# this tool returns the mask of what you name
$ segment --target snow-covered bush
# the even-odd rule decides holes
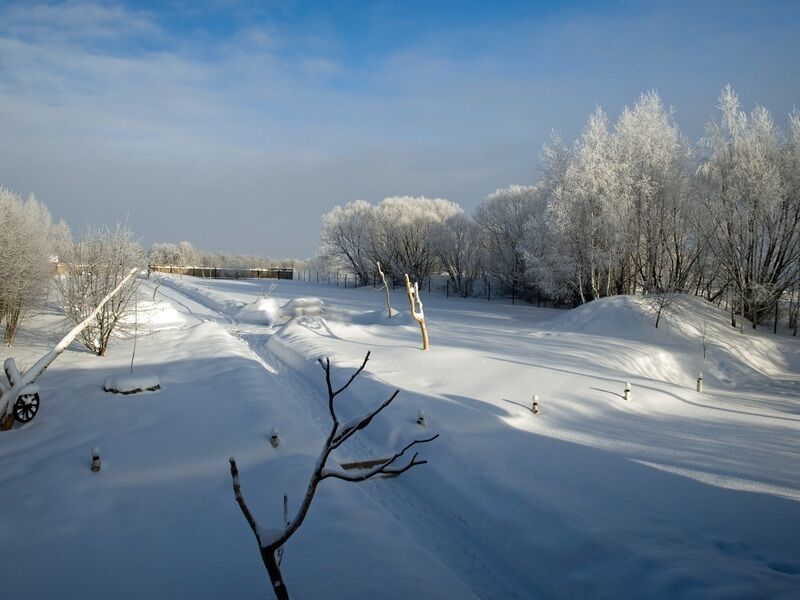
[[[130,227],[118,224],[114,230],[106,226],[99,228],[89,228],[81,241],[74,245],[65,263],[67,271],[56,280],[61,293],[64,311],[76,323],[81,322],[96,307],[100,300],[116,287],[134,267],[143,268],[146,263],[145,253],[134,237],[134,233]],[[104,355],[113,332],[122,328],[123,317],[133,310],[132,301],[139,284],[139,279],[135,277],[130,279],[119,293],[106,303],[91,324],[80,333],[81,342],[95,354]]]

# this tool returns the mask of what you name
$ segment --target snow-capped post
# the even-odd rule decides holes
[[[324,479],[333,478],[351,482],[361,482],[379,475],[397,476],[414,467],[428,463],[418,459],[418,451],[403,466],[395,466],[397,460],[414,446],[430,442],[438,438],[438,434],[426,438],[413,440],[390,457],[377,461],[361,461],[371,463],[370,467],[364,467],[360,473],[350,474],[339,468],[327,468],[327,462],[332,452],[358,432],[368,426],[374,417],[384,409],[397,397],[399,390],[395,391],[373,410],[344,424],[340,423],[334,405],[335,398],[348,388],[365,367],[370,355],[368,351],[361,365],[340,388],[334,389],[332,381],[330,359],[318,359],[325,373],[328,396],[328,407],[332,422],[332,426],[322,450],[316,461],[305,495],[292,520],[285,517],[281,528],[269,529],[259,525],[249,508],[242,493],[238,468],[234,457],[229,458],[234,496],[258,543],[261,557],[270,579],[272,589],[277,600],[289,600],[288,592],[277,559],[277,553],[303,523],[312,502],[318,486]]]
[[[277,428],[273,427],[271,430],[270,442],[273,448],[277,448],[280,442],[279,438],[279,434]]]
[[[71,330],[53,349],[40,359],[29,369],[23,374],[19,374],[13,357],[5,360],[4,367],[6,378],[0,377],[0,432],[13,428],[14,419],[13,407],[25,386],[33,384],[36,380],[49,366],[93,320],[105,304],[122,289],[129,279],[138,272],[139,268],[133,268],[114,290],[104,297],[91,313]]]
[[[93,449],[92,454],[91,471],[95,473],[99,472],[101,468],[101,461],[99,447],[95,446]]]
[[[392,311],[390,299],[390,291],[383,271],[380,264],[380,261],[376,261],[377,269],[382,281],[383,287],[386,293],[386,299],[388,315],[389,319],[392,315]]]
[[[703,376],[701,371],[698,376],[696,383],[696,391],[702,393],[703,391]]]
[[[531,411],[534,415],[539,414],[539,399],[538,395],[534,394],[532,398],[532,400]]]
[[[419,410],[418,417],[416,423],[421,426],[426,426],[425,416],[423,410]]]
[[[631,386],[630,382],[626,382],[624,393],[624,398],[627,402],[631,400]]]
[[[429,339],[423,309],[423,305],[419,293],[418,282],[411,284],[408,274],[405,274],[405,282],[411,313],[413,317],[419,324],[422,336],[423,350],[429,350]]]

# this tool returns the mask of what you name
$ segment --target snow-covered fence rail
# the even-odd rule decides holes
[[[218,267],[188,266],[152,265],[148,267],[150,272],[159,272],[198,277],[204,278],[225,279],[286,279],[291,280],[294,276],[294,270],[290,268],[240,268]]]
[[[20,373],[13,358],[8,358],[4,363],[5,379],[0,375],[0,431],[10,429],[13,425],[14,418],[13,407],[17,399],[27,386],[33,384],[36,380],[49,366],[95,318],[104,305],[119,292],[128,281],[138,273],[139,268],[133,268],[111,292],[106,296],[102,300],[86,318],[75,326],[54,348],[41,358],[30,368],[24,373]]]

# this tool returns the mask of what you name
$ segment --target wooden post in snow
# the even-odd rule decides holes
[[[392,314],[392,310],[390,300],[390,291],[388,285],[386,281],[384,272],[383,272],[379,261],[376,261],[377,269],[382,281],[384,289],[386,293],[386,300],[387,304],[388,318],[391,318]]]
[[[423,309],[423,305],[419,295],[419,290],[417,281],[412,287],[408,274],[405,274],[405,279],[406,289],[409,301],[411,313],[414,319],[418,322],[421,331],[423,346],[423,350],[429,350],[429,339]]]
[[[115,289],[110,292],[84,320],[73,328],[53,349],[40,359],[29,369],[23,374],[19,374],[13,357],[5,360],[4,367],[6,378],[0,377],[0,431],[12,429],[14,420],[13,406],[24,387],[35,382],[36,380],[49,366],[95,318],[101,309],[112,297],[118,293],[131,277],[138,272],[140,268],[134,267]]]

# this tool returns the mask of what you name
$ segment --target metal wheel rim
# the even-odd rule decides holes
[[[21,423],[26,423],[32,420],[38,412],[39,406],[39,396],[37,392],[33,394],[24,394],[19,396],[14,406],[14,411],[15,419]]]

